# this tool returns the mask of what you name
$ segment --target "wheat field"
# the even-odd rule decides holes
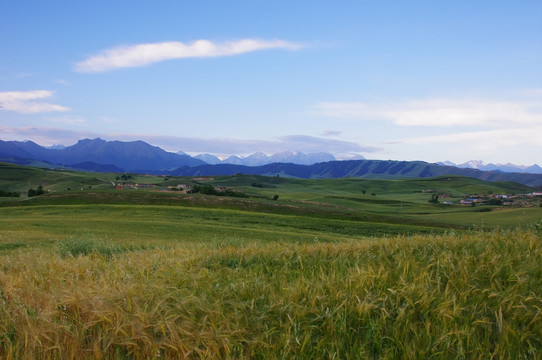
[[[542,359],[542,240],[537,233],[526,231],[495,231],[460,234],[397,236],[328,242],[294,243],[281,241],[261,243],[226,238],[204,243],[186,243],[168,247],[136,246],[127,247],[85,237],[66,239],[48,248],[15,249],[0,257],[0,357],[4,359],[314,359],[489,359]]]

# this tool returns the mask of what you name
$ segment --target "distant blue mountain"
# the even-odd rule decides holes
[[[114,166],[125,171],[134,172],[159,172],[184,166],[194,166],[206,164],[203,161],[184,155],[167,152],[158,147],[152,146],[142,141],[125,142],[117,141],[107,141],[98,138],[80,140],[76,144],[60,149],[48,149],[40,146],[30,141],[21,142],[15,141],[0,141],[0,157],[3,161],[30,159],[44,161],[62,166],[85,163],[105,164]]]
[[[246,157],[242,157],[234,155],[222,160],[215,156],[210,154],[204,154],[196,155],[195,158],[199,159],[211,165],[222,164],[228,164],[250,166],[259,166],[274,163],[289,163],[305,165],[310,165],[321,162],[333,161],[337,159],[331,154],[323,152],[313,153],[306,153],[294,151],[285,151],[268,156],[262,152],[258,152]],[[355,155],[357,160],[364,159],[362,155]]]
[[[207,154],[200,154],[196,156],[193,157],[200,160],[208,164],[212,164],[212,165],[221,163],[221,160],[217,157],[215,155]]]
[[[172,175],[183,176],[212,176],[241,174],[252,175],[277,176],[300,178],[312,178],[316,179],[329,178],[360,177],[374,179],[421,178],[451,175],[467,176],[487,181],[507,181],[520,183],[532,187],[542,187],[542,175],[534,174],[496,172],[484,171],[432,164],[420,161],[393,161],[371,160],[351,160],[349,161],[334,161],[319,163],[311,165],[303,165],[287,163],[274,163],[256,167],[228,164],[206,165],[191,167],[182,167],[171,172]]]
[[[500,171],[483,171],[476,169],[442,165],[416,161],[347,160],[343,161],[325,161],[330,155],[325,153],[307,154],[292,152],[277,154],[269,157],[262,153],[257,153],[246,158],[229,158],[238,164],[221,163],[213,165],[205,163],[202,159],[215,162],[219,159],[211,155],[202,156],[198,159],[185,154],[167,152],[158,147],[152,146],[142,141],[125,142],[117,141],[107,141],[98,138],[81,140],[71,146],[49,149],[30,141],[21,142],[15,141],[0,141],[0,161],[12,162],[20,164],[32,164],[38,162],[47,165],[72,168],[100,172],[120,172],[125,171],[137,173],[181,175],[186,176],[248,174],[305,178],[325,178],[358,177],[380,179],[411,178],[419,178],[449,175],[461,175],[489,181],[511,181],[534,187],[542,187],[542,174],[510,173]],[[247,167],[247,163],[253,165],[270,161],[276,161],[263,165]],[[306,161],[306,165],[292,163]]]
[[[505,164],[500,164],[486,163],[480,160],[473,160],[460,164],[455,164],[451,162],[447,161],[436,164],[442,165],[455,166],[461,168],[469,168],[476,169],[484,171],[489,171],[512,172],[521,173],[542,174],[542,167],[536,164],[530,165],[532,166],[518,165],[509,163]]]

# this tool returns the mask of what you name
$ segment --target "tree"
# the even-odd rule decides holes
[[[503,205],[503,201],[500,199],[493,198],[491,199],[486,203],[489,205]]]
[[[44,194],[43,186],[41,185],[40,184],[37,188],[37,190],[35,190],[32,188],[29,189],[27,193],[27,196],[30,197],[38,196]]]
[[[432,199],[428,200],[429,203],[438,204],[439,202],[439,197],[437,193],[434,193],[431,198]]]
[[[194,193],[199,193],[207,195],[217,195],[218,193],[218,191],[212,185],[208,184],[205,184],[201,185],[195,185],[192,190],[191,192]]]
[[[272,200],[276,201],[277,200],[279,199],[279,195],[278,194],[274,194],[272,198]]]

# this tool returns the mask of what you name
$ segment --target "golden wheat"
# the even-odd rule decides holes
[[[532,232],[497,232],[432,236],[401,236],[338,242],[293,244],[285,242],[220,245],[213,243],[190,243],[167,249],[152,248],[107,254],[94,250],[89,254],[76,256],[62,255],[56,248],[20,250],[0,257],[0,357],[6,359],[149,359],[153,358],[204,359],[333,358],[337,359],[386,358],[402,359],[425,358],[542,358],[542,240]]]

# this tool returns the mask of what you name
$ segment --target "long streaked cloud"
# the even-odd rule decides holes
[[[322,116],[355,120],[387,120],[401,126],[449,127],[458,126],[501,127],[513,124],[518,126],[538,124],[542,122],[542,103],[538,101],[500,101],[468,99],[423,99],[409,101],[372,104],[361,102],[324,102],[317,105],[313,108],[313,114]]]
[[[492,157],[497,161],[501,161],[507,159],[521,163],[540,163],[540,158],[536,155],[542,153],[542,124],[530,127],[504,128],[491,129],[475,131],[455,132],[447,134],[414,137],[403,139],[401,142],[407,146],[420,146],[426,148],[436,149],[433,151],[439,153],[453,153],[455,157],[462,158],[464,162],[475,158]],[[522,154],[521,156],[517,157],[518,154]],[[512,160],[515,156],[516,160]]]
[[[228,56],[262,50],[275,49],[296,50],[302,47],[301,45],[286,41],[280,40],[243,39],[241,40],[221,43],[217,43],[207,40],[198,40],[191,43],[175,42],[170,42],[150,43],[127,46],[120,46],[105,50],[98,54],[91,56],[84,60],[75,64],[75,71],[82,72],[103,72],[120,68],[145,66],[154,63],[172,59]]]
[[[356,142],[333,139],[324,139],[322,138],[304,135],[290,135],[288,136],[283,136],[278,138],[278,142],[288,147],[289,150],[294,149],[303,149],[300,151],[309,152],[318,152],[323,151],[332,153],[347,152],[355,152],[374,153],[382,150],[382,149],[370,146],[362,145]]]
[[[32,90],[34,91],[18,92],[15,91],[11,92],[0,92],[0,110],[8,111],[12,111],[25,114],[41,113],[46,112],[65,112],[70,110],[69,108],[60,105],[39,101],[39,100],[48,98],[53,95],[52,91],[44,90]]]
[[[327,139],[316,137],[301,135],[289,135],[266,140],[258,139],[209,138],[208,139],[157,135],[127,135],[117,134],[109,137],[126,141],[141,139],[173,151],[180,150],[191,153],[233,154],[240,155],[250,154],[259,151],[269,154],[285,151],[300,151],[308,153],[315,152],[344,153],[372,153],[381,150],[375,147],[367,146],[355,142],[332,139]]]
[[[88,131],[76,131],[68,129],[55,127],[46,127],[24,126],[15,127],[9,126],[4,126],[0,125],[0,139],[5,141],[12,140],[18,141],[31,140],[41,145],[45,145],[45,146],[57,144],[68,145],[74,144],[79,139],[100,137],[100,134]]]
[[[462,143],[466,146],[471,146],[475,145],[475,147],[495,150],[502,148],[528,146],[533,146],[542,147],[542,124],[527,128],[502,128],[477,131],[459,132],[442,135],[438,135],[415,137],[404,139],[403,142],[409,144],[432,144],[455,143]]]
[[[248,139],[214,138],[205,139],[199,138],[158,135],[128,134],[102,134],[91,132],[77,131],[48,127],[0,127],[0,137],[4,140],[19,140],[30,139],[40,144],[46,145],[59,144],[69,145],[75,143],[78,139],[99,137],[109,140],[133,141],[142,140],[170,151],[182,151],[192,153],[235,154],[240,155],[251,154],[257,151],[261,151],[268,154],[292,150],[306,152],[353,153],[374,153],[382,149],[364,145],[354,142],[300,135],[283,136],[268,140]]]

